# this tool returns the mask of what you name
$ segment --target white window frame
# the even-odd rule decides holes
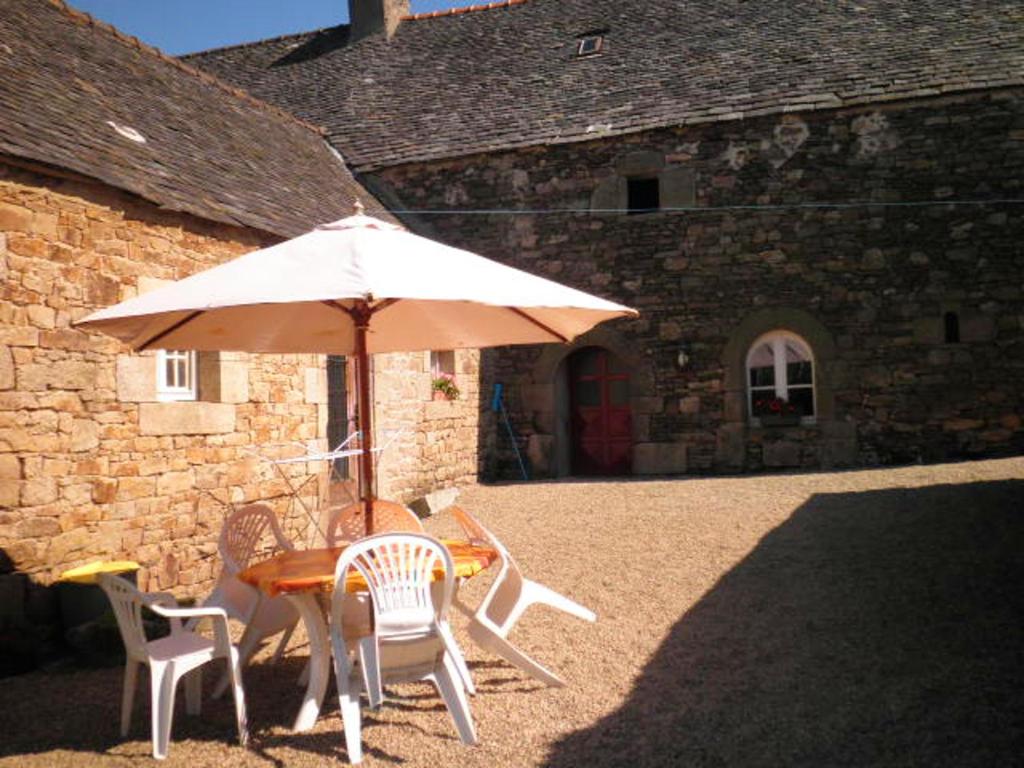
[[[768,391],[767,387],[752,388],[750,381],[751,359],[755,351],[761,346],[767,343],[772,346],[774,371],[774,396],[788,401],[789,389],[811,389],[814,414],[801,416],[800,424],[815,424],[818,407],[818,394],[816,390],[817,377],[816,372],[817,364],[811,347],[806,340],[794,333],[783,330],[776,330],[761,335],[750,345],[745,360],[744,377],[750,423],[758,427],[761,423],[760,417],[754,415],[753,400],[755,391]],[[787,341],[794,342],[802,348],[811,364],[811,383],[789,386],[787,379],[785,345]]]
[[[197,379],[198,357],[197,352],[184,350],[158,350],[156,355],[157,375],[157,398],[161,401],[188,401],[197,399]],[[167,381],[167,364],[171,360],[185,363],[184,381]]]

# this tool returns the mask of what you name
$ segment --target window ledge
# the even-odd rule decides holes
[[[818,419],[814,416],[809,417],[802,417],[798,420],[792,421],[785,421],[765,423],[761,417],[751,417],[749,421],[749,427],[757,429],[776,429],[795,428],[812,427],[818,425]]]
[[[235,431],[235,405],[226,403],[215,403],[199,401],[177,401],[171,402],[142,403],[139,407],[139,429],[141,435],[202,435],[231,433]]]

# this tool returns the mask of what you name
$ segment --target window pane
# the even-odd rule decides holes
[[[627,178],[627,205],[630,214],[641,213],[656,210],[660,207],[659,190],[659,182],[657,178]]]
[[[770,404],[775,398],[774,386],[772,388],[756,390],[751,390],[751,411],[753,416],[760,416],[772,412]]]
[[[175,386],[175,374],[176,362],[169,354],[165,359],[165,380],[167,388]]]
[[[455,376],[455,356],[453,350],[444,350],[440,351],[431,351],[431,372],[433,377],[437,378],[445,374]]]
[[[788,389],[788,402],[797,409],[801,416],[814,416],[814,408],[813,387],[797,387]]]
[[[752,388],[757,387],[773,387],[775,382],[774,367],[769,365],[768,367],[751,367],[750,372],[750,385]]]
[[[787,363],[810,360],[810,354],[808,349],[801,343],[793,339],[786,339],[785,344],[785,351]]]
[[[758,346],[751,354],[749,358],[749,363],[750,367],[769,367],[773,365],[774,361],[774,355],[773,350],[770,344],[766,343]]]
[[[600,406],[601,402],[600,381],[578,381],[576,387],[576,404],[579,406],[589,406],[593,407]]]
[[[800,362],[789,362],[786,367],[788,385],[808,385],[812,383],[812,363],[808,361]]]

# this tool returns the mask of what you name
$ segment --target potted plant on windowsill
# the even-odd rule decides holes
[[[458,399],[460,395],[460,391],[455,382],[453,374],[443,373],[437,377],[432,379],[432,398],[435,400],[447,400],[449,401]]]
[[[754,405],[763,426],[790,426],[800,424],[801,414],[799,409],[784,398],[776,397],[755,400]]]

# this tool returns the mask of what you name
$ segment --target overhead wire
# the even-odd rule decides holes
[[[683,213],[692,214],[741,211],[830,210],[860,209],[867,208],[917,208],[942,206],[951,207],[974,207],[1024,204],[1024,198],[963,199],[961,200],[939,199],[908,201],[877,201],[821,202],[763,204],[733,204],[713,206],[680,206],[648,208],[506,208],[456,209],[412,208],[388,209],[390,214],[427,215],[603,215],[649,213]]]

